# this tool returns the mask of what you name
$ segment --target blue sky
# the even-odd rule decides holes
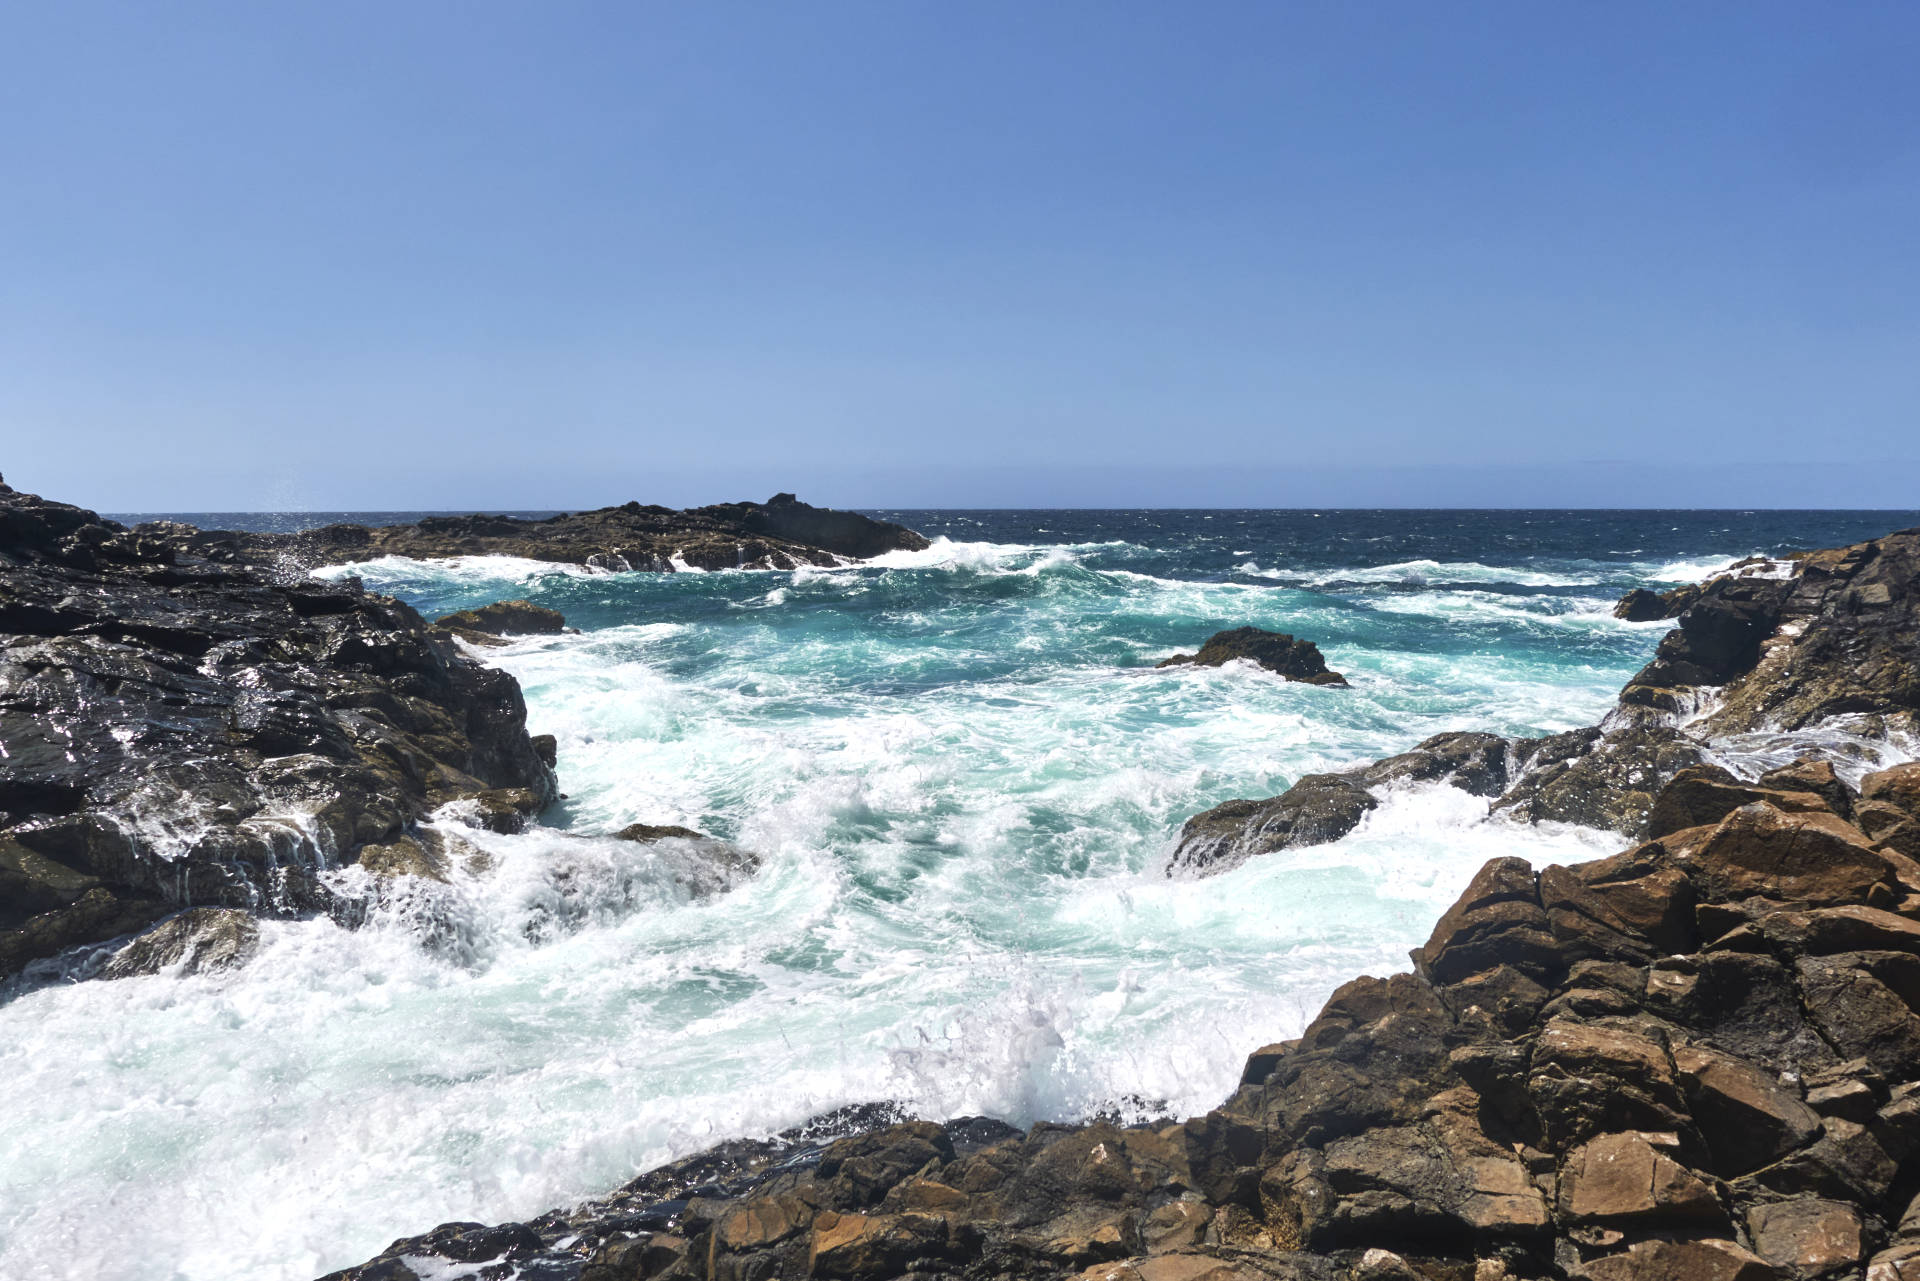
[[[9,483],[108,510],[586,506],[638,498],[679,504],[792,490],[846,505],[1917,505],[1920,488],[1920,6],[1713,4],[623,3],[39,4],[0,0],[0,466]]]

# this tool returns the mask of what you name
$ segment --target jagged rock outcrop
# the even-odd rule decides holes
[[[554,796],[554,774],[526,733],[524,700],[511,675],[472,662],[406,604],[358,589],[182,555],[174,542],[103,521],[91,512],[0,486],[0,934],[0,978],[71,947],[112,939],[191,906],[233,907],[265,915],[325,911],[338,905],[318,874],[374,848],[409,841],[431,809],[467,797],[480,807],[536,811]]]
[[[1315,643],[1289,635],[1248,626],[1217,632],[1207,639],[1197,654],[1176,654],[1155,665],[1160,668],[1184,665],[1219,667],[1230,661],[1244,658],[1291,681],[1310,684],[1344,686],[1348,683],[1342,674],[1330,670]]]
[[[1263,852],[1344,837],[1378,804],[1377,789],[1396,780],[1441,779],[1492,799],[1491,812],[1530,822],[1565,822],[1631,835],[1662,835],[1692,812],[1742,792],[1792,807],[1800,802],[1773,794],[1818,791],[1833,805],[1845,792],[1830,764],[1811,759],[1792,766],[1820,777],[1739,780],[1715,756],[1715,739],[1762,730],[1799,730],[1838,720],[1870,736],[1920,735],[1920,530],[1906,530],[1854,546],[1805,554],[1785,563],[1753,557],[1702,584],[1661,594],[1630,592],[1615,613],[1633,619],[1678,616],[1680,626],[1664,636],[1655,657],[1623,688],[1617,709],[1600,725],[1536,739],[1502,739],[1492,735],[1437,736],[1403,755],[1334,773],[1308,776],[1277,798],[1232,800],[1187,820],[1167,870],[1215,873]],[[1868,807],[1859,821],[1906,851],[1920,850],[1920,832],[1896,811]],[[1669,814],[1654,814],[1655,798],[1683,776],[1687,784],[1668,795]],[[1453,764],[1449,751],[1468,750],[1476,764]]]
[[[1299,1038],[1254,1052],[1237,1091],[1214,1112],[1179,1123],[1038,1125],[1025,1134],[978,1118],[941,1125],[869,1112],[835,1121],[856,1131],[834,1141],[734,1144],[643,1177],[606,1200],[505,1227],[445,1224],[329,1281],[439,1277],[450,1260],[579,1281],[746,1278],[1076,1278],[1080,1281],[1613,1278],[1903,1278],[1920,1269],[1920,867],[1846,817],[1876,803],[1916,820],[1920,773],[1908,766],[1871,776],[1869,803],[1810,765],[1789,767],[1756,799],[1668,795],[1725,780],[1702,772],[1655,796],[1654,813],[1692,816],[1737,800],[1717,817],[1590,863],[1535,869],[1518,857],[1490,861],[1413,955],[1415,972],[1354,981],[1337,990]]]
[[[926,537],[898,525],[853,513],[813,507],[782,493],[766,503],[731,503],[681,511],[637,502],[536,520],[487,515],[434,516],[412,524],[378,527],[338,524],[289,535],[200,530],[166,521],[137,526],[136,534],[213,562],[306,568],[394,555],[425,559],[472,555],[508,555],[614,571],[634,570],[671,572],[678,564],[706,570],[754,567],[788,569],[804,565],[833,565],[896,550],[921,550],[930,545]]]

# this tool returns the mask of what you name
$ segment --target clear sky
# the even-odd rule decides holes
[[[107,510],[545,507],[763,497],[776,488],[843,505],[1920,505],[1920,4],[1287,3],[609,3],[0,3],[0,469],[11,484]]]

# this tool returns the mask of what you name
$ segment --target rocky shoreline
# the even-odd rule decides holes
[[[1383,787],[1411,781],[1459,785],[1510,817],[1583,821],[1638,838],[1610,859],[1537,869],[1517,857],[1489,862],[1413,955],[1414,972],[1355,980],[1336,991],[1300,1038],[1255,1051],[1235,1094],[1212,1113],[1183,1121],[1009,1127],[980,1117],[937,1123],[855,1108],[765,1142],[734,1142],[643,1176],[606,1198],[518,1225],[447,1224],[326,1281],[401,1281],[417,1277],[690,1278],[1079,1278],[1083,1281],[1494,1281],[1501,1277],[1747,1281],[1815,1277],[1920,1278],[1920,762],[1877,770],[1864,743],[1913,734],[1920,705],[1920,530],[1708,582],[1681,605],[1680,621],[1601,727],[1517,744],[1493,735],[1449,734],[1349,774],[1310,776],[1278,799],[1232,802],[1190,822],[1180,848],[1213,839],[1204,867],[1352,829]],[[1789,731],[1839,720],[1852,732],[1838,759],[1791,758]],[[1738,775],[1715,756],[1740,735],[1763,738],[1739,762],[1789,757]]]
[[[879,1104],[846,1109],[765,1141],[732,1142],[644,1175],[607,1197],[519,1224],[443,1224],[327,1281],[825,1277],[1068,1278],[1096,1281],[1575,1278],[1920,1278],[1920,764],[1886,765],[1884,745],[1920,737],[1920,530],[1846,548],[1742,566],[1697,588],[1623,600],[1622,616],[1679,620],[1601,726],[1535,740],[1452,732],[1356,770],[1306,776],[1279,797],[1228,802],[1189,820],[1168,871],[1205,875],[1275,850],[1344,836],[1394,787],[1443,783],[1484,798],[1503,820],[1568,821],[1619,832],[1630,844],[1614,857],[1564,868],[1499,858],[1483,867],[1403,973],[1345,984],[1297,1039],[1253,1052],[1235,1095],[1201,1118],[1015,1127],[979,1117],[932,1123]],[[313,564],[385,556],[521,555],[605,568],[825,564],[915,545],[912,532],[778,498],[681,514],[633,505],[539,523],[448,517],[387,531],[340,525],[306,535],[237,535],[159,524],[131,528],[0,486],[0,981],[181,972],[240,962],[256,944],[255,916],[327,913],[353,925],[368,903],[330,874],[351,867],[364,888],[475,856],[458,824],[516,831],[556,795],[552,741],[529,735],[518,684],[463,650],[501,632],[553,633],[565,620],[522,601],[428,622],[402,602],[306,575]],[[1196,661],[1249,656],[1289,678],[1334,683],[1312,643],[1243,628]],[[753,856],[687,828],[633,825],[620,838],[687,846],[716,885],[752,872]],[[1811,756],[1801,731],[1839,726]]]
[[[129,529],[84,510],[0,485],[0,981],[15,986],[56,977],[117,977],[185,962],[190,969],[243,960],[256,933],[251,917],[323,914],[356,925],[395,876],[443,877],[451,860],[480,857],[451,825],[517,831],[557,796],[552,738],[529,735],[521,690],[511,675],[471,659],[458,643],[497,643],[495,634],[560,631],[557,613],[512,601],[430,623],[403,602],[307,574],[314,563],[396,554],[428,557],[500,552],[582,564],[609,557],[741,562],[829,564],[927,541],[903,528],[778,498],[682,513],[633,505],[536,522],[465,516],[381,529],[339,525],[301,535],[227,534],[156,522]],[[751,864],[751,856],[698,834],[653,830],[627,839],[683,841],[696,885],[716,887]]]

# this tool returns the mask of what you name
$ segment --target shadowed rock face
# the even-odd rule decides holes
[[[554,795],[553,775],[527,736],[522,694],[510,675],[469,661],[404,603],[351,588],[196,559],[167,539],[128,531],[80,509],[0,487],[0,921],[0,977],[75,945],[110,939],[192,905],[230,906],[258,913],[320,912],[336,905],[316,875],[324,866],[352,862],[364,847],[406,840],[429,808],[505,788],[536,810]]]
[[[1490,861],[1413,955],[1415,973],[1356,980],[1337,990],[1299,1039],[1256,1051],[1235,1094],[1207,1116],[1138,1124],[1039,1125],[1024,1134],[990,1121],[905,1121],[877,1108],[824,1121],[847,1137],[730,1145],[640,1178],[609,1198],[518,1225],[450,1224],[402,1242],[332,1281],[436,1276],[449,1259],[584,1281],[743,1278],[1076,1278],[1080,1281],[1408,1278],[1901,1278],[1920,1262],[1920,1215],[1908,1207],[1920,1185],[1920,865],[1851,824],[1843,812],[1867,804],[1840,790],[1778,787],[1711,820],[1588,864],[1536,870],[1519,857]],[[1911,818],[1920,786],[1905,768],[1870,777],[1878,802]],[[1656,814],[1694,813],[1705,802],[1665,792],[1654,798]],[[1823,785],[1819,771],[1793,770],[1792,778]]]
[[[1292,681],[1311,684],[1344,686],[1348,683],[1341,674],[1328,669],[1323,656],[1313,642],[1253,627],[1242,627],[1216,633],[1207,640],[1196,655],[1175,654],[1156,665],[1162,668],[1181,665],[1220,666],[1236,659],[1247,659]]]
[[[923,550],[930,542],[915,531],[853,513],[816,508],[781,493],[767,503],[733,503],[681,511],[635,503],[537,520],[485,515],[430,517],[413,524],[379,527],[339,524],[294,534],[262,534],[199,530],[165,521],[140,525],[136,532],[207,560],[309,568],[322,564],[364,561],[390,554],[425,559],[497,553],[612,570],[673,571],[675,561],[705,570],[759,567],[780,569],[840,563],[841,558],[866,558],[891,550]]]

